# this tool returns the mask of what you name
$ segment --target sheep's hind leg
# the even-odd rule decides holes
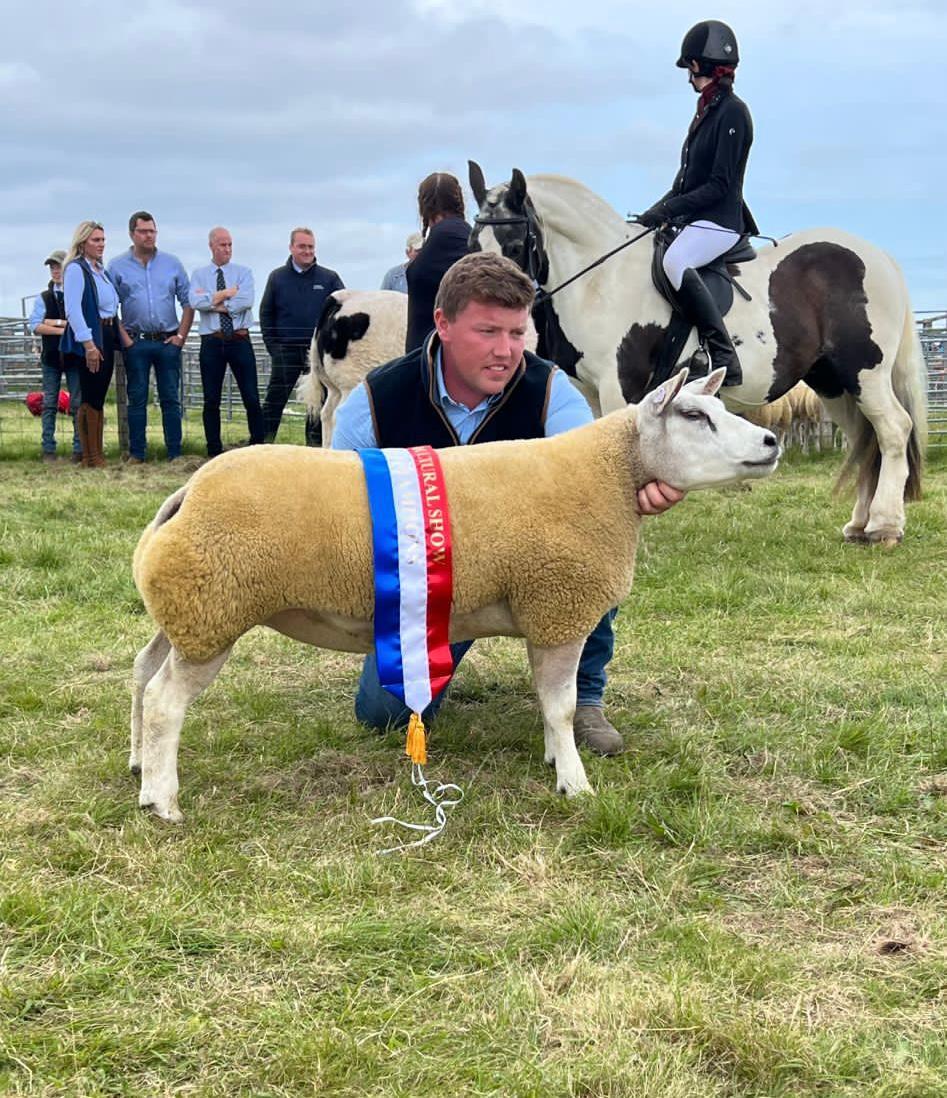
[[[180,731],[188,707],[214,679],[230,653],[230,647],[204,663],[188,661],[172,648],[163,663],[144,689],[143,706],[140,807],[149,809],[162,819],[177,823],[183,819],[177,803],[178,786],[177,759]]]
[[[163,632],[159,630],[152,639],[139,653],[134,662],[133,672],[129,769],[136,776],[141,774],[142,725],[144,691],[149,682],[161,666],[170,650],[170,644]]]
[[[545,761],[556,766],[557,790],[569,796],[592,791],[575,743],[573,723],[576,704],[576,672],[585,641],[584,639],[553,647],[527,646],[535,685],[544,719]]]

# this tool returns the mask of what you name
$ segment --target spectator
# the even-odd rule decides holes
[[[64,265],[64,305],[67,323],[60,345],[64,366],[78,370],[81,393],[81,402],[76,415],[83,466],[90,468],[105,467],[103,448],[104,404],[112,375],[115,349],[130,342],[117,317],[119,302],[117,290],[102,263],[106,239],[102,225],[94,221],[82,221],[76,228]]]
[[[49,268],[50,279],[47,289],[36,298],[29,322],[29,330],[42,338],[41,362],[43,391],[41,448],[43,461],[53,463],[57,461],[55,431],[61,385],[64,374],[69,394],[69,407],[73,428],[73,443],[72,462],[79,463],[82,457],[81,445],[76,422],[76,415],[80,400],[79,371],[77,364],[65,366],[60,349],[60,340],[67,325],[62,285],[65,251],[58,250],[50,253],[43,263]]]
[[[204,401],[202,417],[208,456],[212,457],[222,452],[220,405],[224,378],[228,365],[234,376],[246,411],[251,445],[263,442],[263,421],[258,389],[256,360],[249,334],[254,296],[254,281],[251,269],[232,263],[232,239],[228,229],[217,227],[210,231],[208,240],[213,263],[194,270],[190,280],[189,303],[200,315],[200,368]]]
[[[416,259],[407,266],[406,273],[408,289],[408,316],[405,351],[409,353],[419,348],[434,326],[433,314],[436,296],[442,278],[451,265],[466,254],[471,227],[465,222],[465,207],[462,189],[456,177],[448,173],[432,173],[419,184],[418,203],[425,243]]]
[[[270,273],[260,305],[260,324],[264,342],[273,364],[263,406],[265,442],[274,442],[289,395],[301,374],[308,371],[308,349],[325,300],[335,290],[345,288],[337,272],[321,266],[316,261],[314,234],[310,228],[300,227],[292,229],[289,246],[290,254],[285,264]],[[321,422],[309,416],[306,423],[306,441],[308,445],[321,446]]]
[[[406,269],[409,263],[414,260],[419,253],[423,243],[423,235],[419,232],[414,232],[407,237],[405,250],[406,260],[392,268],[385,274],[380,289],[385,290],[399,292],[407,294],[408,290],[406,274]]]
[[[187,276],[179,258],[157,250],[157,229],[153,215],[140,209],[129,218],[129,233],[132,243],[128,251],[111,262],[108,270],[120,297],[123,325],[131,341],[124,354],[127,383],[130,464],[142,464],[146,459],[147,410],[150,372],[154,367],[168,461],[180,457],[182,438],[181,369],[181,350],[192,324],[194,312],[188,301],[189,285]],[[175,298],[181,306],[180,323],[176,312]]]

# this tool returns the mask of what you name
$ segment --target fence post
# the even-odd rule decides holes
[[[116,352],[114,376],[119,449],[122,460],[126,460],[129,455],[128,405],[127,394],[126,374],[124,364],[124,354]]]

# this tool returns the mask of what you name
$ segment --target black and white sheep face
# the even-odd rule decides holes
[[[682,490],[708,488],[767,476],[776,469],[781,449],[774,434],[728,412],[715,395],[723,380],[725,370],[717,370],[705,377],[685,385],[685,369],[638,404],[638,425],[642,460],[647,474]]]

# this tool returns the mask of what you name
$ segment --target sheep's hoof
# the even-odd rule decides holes
[[[859,527],[849,523],[843,529],[843,537],[847,543],[866,544],[869,539],[863,527]]]
[[[588,781],[583,779],[580,783],[571,783],[564,781],[560,781],[557,785],[557,792],[565,796],[570,799],[580,795],[592,795],[594,791]]]
[[[143,811],[147,811],[159,819],[165,822],[175,824],[179,824],[183,822],[183,814],[176,805],[170,805],[164,808],[159,807],[156,803],[152,802],[143,803],[139,801],[139,806]]]
[[[129,773],[136,778],[140,778],[142,770],[140,763],[134,762],[129,762]]]

